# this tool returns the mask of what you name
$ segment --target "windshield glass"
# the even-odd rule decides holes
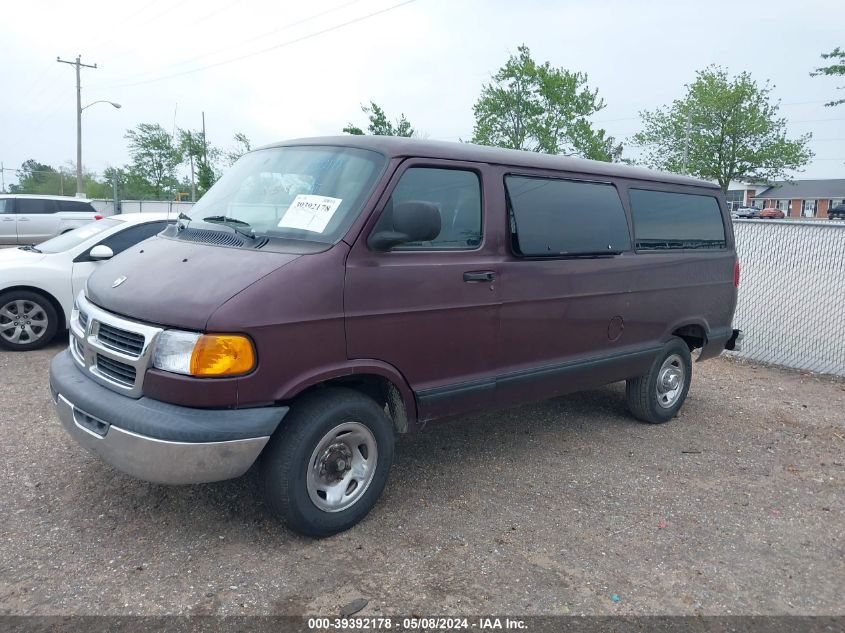
[[[121,224],[120,220],[106,218],[101,220],[96,220],[37,245],[37,249],[43,253],[57,253],[69,250],[79,245],[93,237]]]
[[[241,232],[254,231],[256,236],[262,236],[333,243],[343,236],[357,216],[384,167],[385,159],[380,153],[355,148],[320,146],[291,146],[258,150],[245,155],[215,184],[189,212],[192,227],[198,221],[225,225]]]

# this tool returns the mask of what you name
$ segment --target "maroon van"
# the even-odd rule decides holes
[[[741,334],[732,328],[739,272],[729,214],[718,188],[704,181],[620,165],[463,144],[368,136],[294,140],[247,153],[177,224],[104,264],[91,276],[72,313],[70,348],[54,358],[49,376],[58,414],[69,435],[119,470],[153,482],[184,484],[237,478],[258,461],[267,502],[294,530],[319,537],[350,528],[365,516],[383,491],[392,462],[395,434],[417,430],[430,421],[485,408],[502,407],[626,380],[629,409],[641,421],[660,424],[673,418],[686,398],[692,373],[691,350],[700,349],[699,361],[736,347]]]

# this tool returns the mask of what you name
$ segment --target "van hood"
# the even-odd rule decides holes
[[[191,330],[204,330],[209,318],[218,307],[260,279],[302,255],[213,246],[157,237],[129,249],[99,267],[88,279],[86,293],[87,299],[104,309],[139,321]]]

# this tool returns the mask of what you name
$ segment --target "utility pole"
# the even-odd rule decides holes
[[[208,165],[207,152],[206,130],[205,121],[204,110],[202,113],[202,125],[203,147],[203,158],[205,165]]]
[[[0,192],[5,193],[5,183],[4,174],[5,170],[3,162],[0,161]]]
[[[113,214],[119,214],[120,212],[119,207],[118,194],[117,171],[115,168],[112,173],[113,204]]]
[[[188,141],[188,151],[190,163],[191,191],[191,202],[196,202],[196,185],[195,181],[194,154],[194,150],[195,146],[193,136],[191,131],[187,131]]]
[[[81,63],[81,55],[78,55],[75,61],[62,60],[59,56],[56,62],[63,63],[75,66],[76,76],[77,110],[76,108],[77,120],[77,147],[76,170],[77,186],[76,197],[84,197],[84,188],[82,174],[82,147],[81,118],[82,114],[81,91],[81,82],[80,71],[82,67],[96,69],[96,64],[90,65]]]
[[[683,172],[685,175],[688,174],[688,160],[690,139],[691,129],[691,111],[687,111],[685,130],[685,138],[683,160]]]

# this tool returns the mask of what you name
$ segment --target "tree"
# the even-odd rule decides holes
[[[588,118],[606,106],[596,90],[588,88],[588,74],[552,67],[549,62],[539,65],[532,59],[529,48],[523,45],[518,48],[518,55],[511,55],[505,64],[492,78],[492,82],[483,86],[478,100],[473,108],[475,122],[472,143],[553,154],[568,154],[604,161],[619,160],[623,148],[602,129],[594,129]]]
[[[228,150],[223,152],[224,157],[230,166],[235,163],[239,158],[252,149],[251,142],[245,134],[239,132],[234,135],[234,146]]]
[[[40,163],[32,158],[24,162],[16,173],[19,183],[9,185],[9,193],[24,194],[43,194],[58,195],[61,188],[61,175],[56,169],[49,165]]]
[[[156,199],[160,199],[164,191],[173,187],[176,183],[176,168],[182,161],[179,149],[174,146],[173,139],[159,124],[141,123],[134,129],[127,131],[125,137],[129,142],[129,151],[132,159],[132,163],[128,170],[132,179],[147,182]]]
[[[716,180],[724,192],[732,181],[766,182],[785,176],[789,171],[798,170],[808,163],[813,154],[807,146],[812,135],[806,134],[792,140],[786,138],[786,119],[778,116],[779,103],[771,100],[771,87],[768,82],[759,87],[746,71],[731,79],[722,67],[710,66],[698,72],[694,82],[686,85],[686,95],[670,105],[639,113],[644,129],[633,137],[635,144],[645,148],[644,162],[651,167],[673,172],[688,173],[704,179]]]
[[[845,49],[841,49],[837,46],[833,51],[821,55],[822,58],[828,60],[836,60],[831,65],[816,68],[814,72],[810,73],[811,77],[820,76],[845,76]],[[831,101],[825,104],[825,106],[836,106],[845,103],[845,98]],[[845,86],[839,86],[838,89],[844,89]]]
[[[117,178],[118,193],[119,199],[138,200],[149,199],[153,197],[154,193],[149,182],[139,176],[128,166],[121,168],[108,167],[103,172],[104,181],[111,185],[113,176]]]
[[[22,164],[20,169],[16,172],[18,183],[9,185],[9,193],[26,194],[57,195],[72,195],[76,188],[75,167],[74,163],[67,163],[65,167],[57,169],[49,165],[41,163],[33,159],[29,159]],[[102,185],[98,182],[95,174],[86,171],[82,174],[85,194],[89,197],[98,197],[102,190]]]
[[[190,166],[190,178],[189,182],[193,201],[197,200],[197,185],[199,188],[201,197],[217,180],[217,175],[211,161],[217,161],[219,153],[217,148],[209,147],[202,132],[180,129],[178,149],[181,154],[183,162],[187,162]]]
[[[368,132],[373,135],[395,136],[402,137],[411,137],[415,135],[415,131],[403,113],[396,119],[395,123],[391,123],[383,109],[379,105],[371,101],[369,106],[361,105],[361,109],[369,118]],[[349,134],[356,135],[365,135],[365,131],[350,122],[342,131]]]

